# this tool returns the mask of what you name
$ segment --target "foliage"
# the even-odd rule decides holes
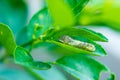
[[[18,33],[16,32],[18,32],[25,26],[27,19],[28,11],[27,7],[25,3],[25,1],[21,0],[0,0],[0,22],[1,22],[8,25],[12,30],[15,35]]]
[[[5,24],[0,23],[0,43],[5,47],[8,54],[13,54],[14,52],[14,48],[15,50],[16,44],[14,38],[14,37],[11,31],[8,27],[9,26],[3,25]],[[7,40],[7,41],[6,42],[6,40]]]
[[[62,80],[67,80],[70,78],[66,76],[66,74],[71,76],[75,79],[80,80],[99,80],[101,72],[104,71],[111,74],[109,78],[106,80],[115,80],[115,76],[106,66],[94,59],[95,56],[106,56],[107,54],[104,49],[100,44],[96,43],[96,41],[103,42],[108,42],[108,39],[102,34],[89,29],[83,28],[81,22],[82,18],[80,18],[77,16],[84,17],[84,14],[87,14],[87,7],[86,6],[89,1],[90,0],[46,0],[46,4],[48,5],[34,15],[31,19],[29,23],[17,37],[17,41],[16,41],[14,36],[12,36],[16,34],[16,29],[19,30],[19,26],[24,26],[25,21],[22,21],[22,23],[20,23],[22,19],[21,18],[20,16],[16,15],[13,18],[7,17],[14,20],[15,25],[12,25],[12,23],[6,22],[4,25],[4,21],[1,21],[0,26],[0,43],[6,50],[7,55],[0,59],[2,66],[6,65],[4,62],[8,59],[8,63],[12,64],[11,63],[10,60],[7,58],[9,58],[17,64],[13,66],[22,66],[20,67],[24,68],[19,70],[24,70],[23,69],[29,73],[30,74],[26,76],[27,79],[32,80]],[[31,51],[35,49],[33,48],[39,47],[39,48],[43,47],[44,43],[46,43],[46,45],[44,45],[50,49],[45,49],[50,53],[55,51],[52,50],[56,50],[58,52],[55,54],[59,53],[63,54],[62,57],[56,58],[56,60],[52,61],[42,61],[34,59],[31,53]],[[83,48],[79,48],[60,42],[60,38],[66,35],[71,37],[75,40],[79,42],[80,41],[84,42],[87,48],[90,45],[86,45],[85,43],[94,45],[95,47],[95,51],[87,51],[87,50]],[[26,20],[26,9],[25,6],[22,6],[22,11],[24,11],[25,9],[25,15],[22,20]],[[13,77],[19,75],[14,73],[14,71],[10,70],[11,74],[7,74],[5,76],[11,76],[9,75],[14,74]],[[15,4],[16,0],[13,0],[13,2],[8,2],[14,6],[12,10],[14,10],[15,6]],[[19,1],[23,4],[19,4],[19,6],[16,5],[21,11],[21,5],[22,5],[26,3]],[[1,76],[0,74],[0,79],[3,79],[10,80],[4,77],[3,73]],[[93,16],[93,14],[86,17],[92,19],[91,15]],[[9,6],[5,0],[5,2],[2,0],[4,4],[5,3]],[[10,28],[6,25],[8,25],[14,28]],[[39,53],[46,54],[41,51],[42,52],[37,52]],[[22,37],[20,36],[27,36],[26,38]],[[23,12],[20,13],[21,17],[23,13]],[[17,22],[16,18],[18,17],[18,22]],[[19,25],[18,23],[23,24],[24,25]],[[12,33],[11,29],[13,30],[14,34]],[[7,73],[6,72],[3,68],[3,72],[4,72]],[[81,23],[78,26],[78,22]],[[28,76],[32,74],[32,77]],[[11,11],[11,6],[10,9],[7,9]],[[56,76],[58,78],[53,78]],[[23,76],[24,75],[20,75],[18,76]],[[85,7],[85,8],[83,11],[84,6]],[[18,27],[14,27],[17,25]],[[64,75],[62,74],[67,73]],[[8,15],[11,16],[11,14]],[[1,7],[0,10],[1,12]]]
[[[119,17],[120,11],[120,1],[118,0],[90,0],[89,4],[87,5],[81,13],[80,16],[78,23],[82,25],[95,25],[100,26],[100,25],[104,26],[109,27],[117,31],[120,31],[120,21],[119,19],[120,15]]]

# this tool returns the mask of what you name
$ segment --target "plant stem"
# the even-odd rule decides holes
[[[40,75],[36,73],[31,69],[27,67],[24,67],[24,69],[28,72],[38,80],[45,80],[41,77],[40,76]]]
[[[21,45],[20,46],[24,47],[29,45],[33,43],[35,40],[30,40],[30,41]]]
[[[37,39],[33,39],[19,46],[25,47],[29,45],[34,43],[34,42],[39,40],[40,42],[41,40],[41,38],[35,38]]]

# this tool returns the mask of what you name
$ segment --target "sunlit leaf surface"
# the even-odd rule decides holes
[[[102,70],[103,71],[109,71],[104,65],[89,57],[81,55],[74,55],[70,56],[64,57],[58,60],[57,61],[56,63],[62,67],[62,68],[70,74],[77,78],[79,80],[99,80],[99,76]]]
[[[7,25],[0,23],[0,44],[2,44],[2,46],[7,50],[5,51],[9,54],[13,54],[14,50],[16,46],[16,45],[13,34]]]
[[[38,61],[34,61],[32,57],[27,50],[21,47],[17,47],[15,51],[14,56],[15,61],[17,64],[21,64],[21,65],[25,66],[36,69],[49,69],[51,66],[49,64],[42,62]]]

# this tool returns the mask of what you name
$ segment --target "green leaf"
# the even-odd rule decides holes
[[[105,50],[98,44],[97,44],[93,41],[100,41],[107,42],[108,40],[107,38],[100,33],[98,33],[94,31],[84,28],[74,27],[70,28],[66,28],[59,30],[55,31],[52,29],[47,32],[47,36],[43,39],[47,42],[50,43],[57,45],[59,45],[55,47],[53,48],[60,48],[58,47],[59,46],[62,47],[61,49],[63,49],[62,52],[64,49],[64,54],[68,53],[69,52],[65,52],[66,50],[71,51],[74,53],[82,53],[94,55],[105,56],[106,54]],[[64,44],[60,42],[59,41],[62,36],[64,36],[67,35],[73,38],[74,39],[89,43],[93,44],[96,48],[97,49],[93,52],[92,52],[82,49],[77,48],[73,46]]]
[[[75,15],[78,15],[85,6],[89,1],[90,0],[65,0],[65,2],[69,4],[69,5],[72,9]]]
[[[38,61],[34,61],[32,57],[29,53],[30,52],[26,51],[27,50],[21,47],[17,47],[14,54],[14,58],[16,63],[18,64],[32,68],[39,69],[49,69],[51,66],[49,64],[42,62]]]
[[[52,68],[48,70],[37,70],[31,69],[33,72],[41,77],[42,77],[43,80],[68,80],[65,76],[59,69],[54,66],[52,66]]]
[[[55,62],[60,66],[67,72],[79,80],[99,80],[99,76],[102,70],[103,71],[109,71],[104,65],[93,59],[87,56],[79,55],[74,55],[70,56],[67,56],[60,59]]]
[[[111,73],[109,78],[106,80],[116,80],[116,78],[114,73]]]
[[[21,45],[28,42],[29,41],[28,38],[28,34],[27,36],[28,31],[27,33],[27,27],[25,27],[17,34],[16,39],[16,43],[19,45]]]
[[[69,27],[75,24],[75,23],[74,19],[75,21],[73,13],[69,5],[64,3],[64,0],[47,0],[48,8],[52,17],[54,21],[54,23],[57,27],[58,26],[62,27],[60,26],[65,27],[67,27],[65,26]]]
[[[48,10],[49,9],[45,8],[41,10],[34,15],[30,21],[27,27],[28,32],[28,36],[30,40],[33,39],[40,37],[40,35],[42,35],[48,28],[53,26],[53,23],[51,18],[48,12]]]
[[[15,53],[14,56],[16,62],[19,63],[24,62],[28,62],[33,61],[33,58],[32,57],[27,50],[21,47],[16,47]]]
[[[3,47],[4,45],[4,49],[5,48],[7,53],[12,55],[14,52],[15,47],[16,49],[16,45],[13,34],[7,25],[0,23],[0,45],[1,43]]]
[[[53,38],[51,39],[57,40],[62,36],[67,35],[75,37],[75,36],[80,37],[84,37],[91,40],[96,41],[100,41],[107,42],[108,40],[105,36],[100,33],[93,31],[89,29],[76,27],[71,27],[73,28],[65,28],[58,31],[50,32],[48,34],[49,39],[51,37]]]
[[[89,54],[95,56],[105,56],[106,54],[105,50],[98,44],[97,44],[94,42],[89,40],[85,40],[84,38],[81,39],[84,39],[84,41],[92,44],[95,46],[96,50],[93,52],[82,49],[74,47],[75,46],[68,45],[57,41],[51,40],[46,40],[46,42],[54,44],[59,46],[63,48],[64,48],[65,52],[66,50],[71,51],[70,55],[71,53],[78,54]]]
[[[110,0],[112,1],[106,0],[90,0],[89,4],[84,8],[79,17],[80,17],[79,23],[81,24],[79,25],[87,25],[85,26],[92,25],[101,26],[101,25],[103,26],[107,26],[115,30],[120,31],[120,26],[119,28],[120,24],[120,19],[119,21],[120,15],[119,17],[120,11],[120,4],[119,0]]]
[[[27,21],[28,11],[27,7],[24,0],[0,0],[0,22],[1,22],[8,25],[12,30],[14,34],[15,34],[21,30],[25,25]]]
[[[120,19],[119,13],[120,15],[120,1],[118,0],[114,0],[110,2],[109,1],[109,0],[106,1],[105,0],[102,8],[103,8],[103,15],[102,16],[104,21],[106,25],[113,29],[116,29],[114,30],[120,31],[120,22],[119,17]]]

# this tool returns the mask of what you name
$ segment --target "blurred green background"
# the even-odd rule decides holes
[[[119,80],[120,78],[120,62],[119,64],[120,58],[120,18],[120,0],[90,0],[90,1],[86,7],[84,8],[79,16],[78,24],[101,33],[105,35],[109,40],[109,42],[107,43],[100,43],[105,49],[107,51],[108,55],[107,57],[97,58],[109,67],[112,71],[116,73],[117,77],[117,80]],[[13,32],[17,39],[18,37],[16,36],[22,35],[19,33],[23,33],[22,38],[26,37],[27,36],[25,32],[26,31],[21,31],[29,22],[29,21],[33,15],[41,9],[42,9],[43,6],[47,6],[44,4],[44,0],[4,0],[0,0],[0,22],[2,22],[9,25]],[[2,76],[6,77],[5,80],[12,80],[14,79],[21,80],[22,77],[22,80],[35,80],[31,75],[24,71],[25,70],[20,68],[22,67],[14,67],[13,65],[9,65],[6,59],[6,63],[4,66],[1,62],[0,66],[0,80],[4,79],[3,78]],[[53,60],[48,53],[47,56],[45,53],[44,55],[37,52],[41,52],[42,51],[38,48],[36,48],[31,53],[35,60]],[[40,74],[43,74],[43,78],[44,76],[45,78],[44,74],[47,74],[43,71],[39,71]],[[4,52],[2,48],[0,48],[0,52],[2,53],[2,51]],[[19,42],[20,40],[17,41],[20,43],[25,42],[23,41]],[[58,73],[54,71],[56,75],[60,73]],[[8,79],[9,76],[12,79]],[[54,79],[52,80],[58,80],[56,79],[58,78]],[[10,74],[10,73],[14,73],[15,74]],[[16,78],[19,77],[19,79]],[[54,75],[50,76],[51,77]],[[62,74],[61,76],[63,76]],[[102,80],[104,80],[103,78]],[[43,50],[44,52],[44,49]],[[14,76],[15,75],[17,76]]]

